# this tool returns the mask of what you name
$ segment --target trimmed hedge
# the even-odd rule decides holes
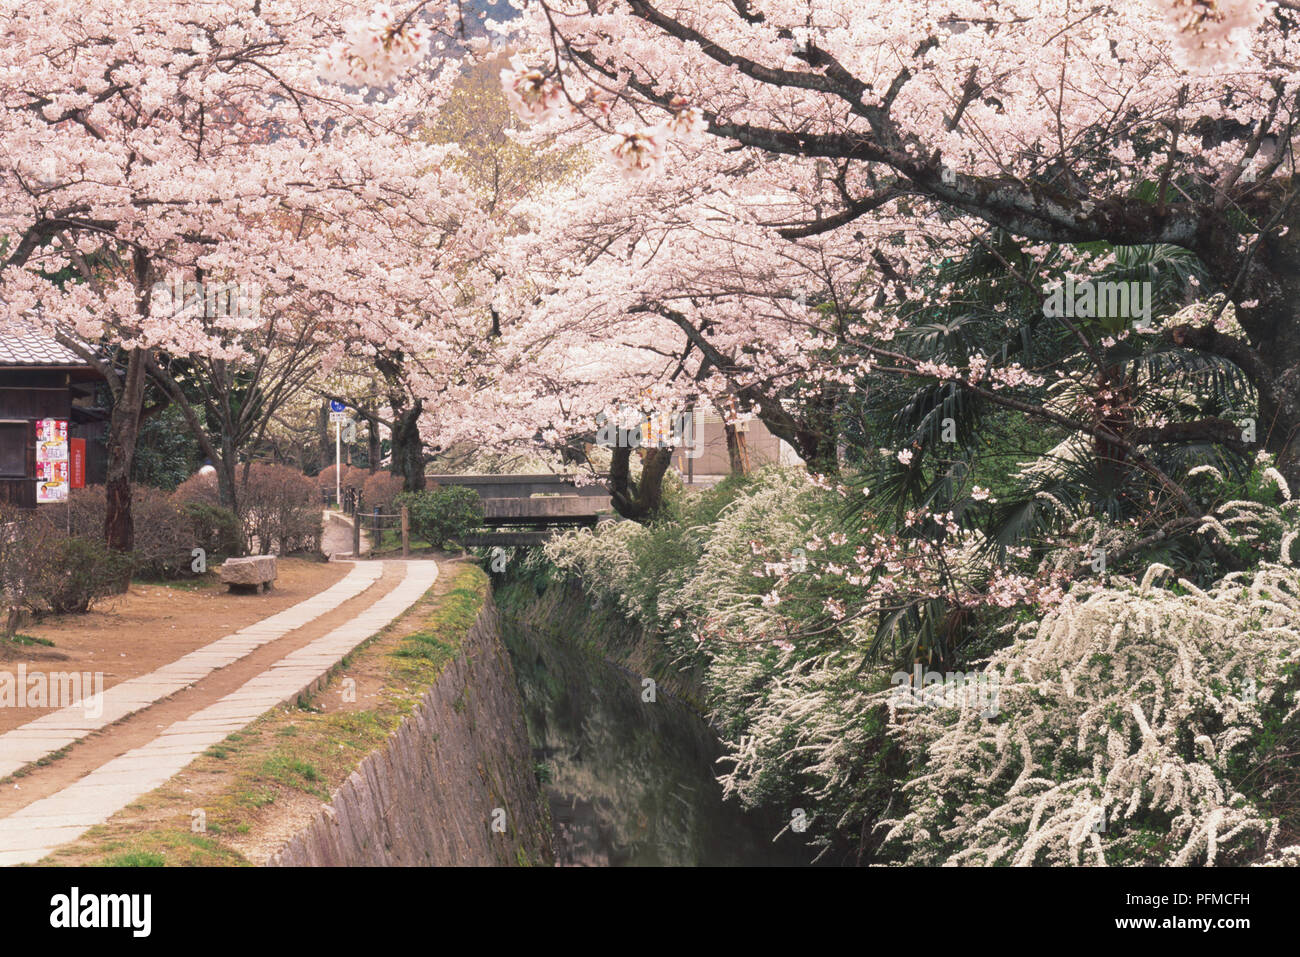
[[[449,486],[414,492],[404,492],[396,496],[395,503],[398,507],[405,505],[409,510],[412,532],[441,549],[451,541],[461,542],[469,532],[482,525],[483,518],[482,502],[477,492],[472,489],[456,486]]]

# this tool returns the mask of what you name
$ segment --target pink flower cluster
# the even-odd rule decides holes
[[[689,106],[683,98],[677,97],[672,102],[674,112],[670,118],[654,126],[638,129],[622,125],[608,143],[607,154],[627,179],[638,179],[660,172],[664,163],[667,144],[672,141],[690,142],[697,139],[707,130],[707,123],[700,109]]]
[[[1189,71],[1204,72],[1233,67],[1241,62],[1249,51],[1251,36],[1264,17],[1268,5],[1258,0],[1166,0],[1166,20],[1173,36],[1176,59],[1181,67]]]
[[[512,112],[526,122],[544,121],[562,113],[564,105],[564,98],[562,86],[538,70],[525,68],[516,58],[511,61],[511,67],[500,71],[500,77],[504,93]]]
[[[344,25],[344,39],[332,44],[318,62],[319,72],[324,78],[344,83],[358,83],[373,86],[385,85],[406,72],[426,57],[428,38],[422,26],[412,23],[397,23],[390,8],[382,5],[375,8],[368,18],[353,20]]]

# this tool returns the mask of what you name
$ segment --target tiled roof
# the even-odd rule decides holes
[[[82,358],[53,339],[34,331],[20,333],[0,327],[0,366],[61,366],[90,367]]]

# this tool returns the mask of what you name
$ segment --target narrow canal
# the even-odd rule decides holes
[[[555,831],[558,866],[806,865],[816,855],[791,831],[772,841],[783,823],[770,815],[747,814],[734,799],[725,801],[714,774],[721,747],[705,720],[682,701],[656,688],[652,697],[642,680],[551,629],[536,627],[505,613],[501,622],[524,700],[534,758],[546,790]]]

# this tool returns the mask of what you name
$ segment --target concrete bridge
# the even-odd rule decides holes
[[[484,515],[483,531],[466,537],[465,545],[528,545],[543,542],[558,530],[578,526],[594,526],[600,518],[613,513],[609,493],[600,485],[578,486],[574,474],[493,475],[429,474],[425,477],[431,485],[460,486],[474,489],[482,499]]]

